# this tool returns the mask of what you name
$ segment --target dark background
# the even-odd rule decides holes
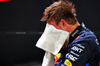
[[[40,22],[40,20],[42,17],[43,12],[45,8],[51,4],[52,4],[53,1],[51,0],[15,0],[11,1],[5,2],[0,2],[0,64],[7,65],[11,64],[24,63],[32,61],[42,61],[43,55],[44,55],[44,51],[36,47],[35,46],[36,43],[38,39],[41,35],[45,27],[46,22]],[[100,25],[99,27],[100,21],[100,0],[70,0],[76,5],[76,9],[77,17],[80,23],[83,22],[85,23],[86,27],[92,30],[96,35],[100,42]]]

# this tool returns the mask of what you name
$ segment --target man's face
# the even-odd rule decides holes
[[[47,23],[53,26],[57,29],[67,31],[68,32],[68,28],[69,28],[66,21],[63,19],[57,24],[56,21],[53,20],[52,22],[49,18],[47,21]],[[65,44],[64,43],[63,47],[64,49],[66,45],[66,41]],[[69,35],[70,34],[68,34],[68,35]]]

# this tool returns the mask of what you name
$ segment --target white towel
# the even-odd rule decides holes
[[[40,38],[39,39],[36,45],[37,47],[43,49],[45,51],[47,51],[55,55],[58,53],[64,44],[67,39],[68,42],[69,38],[69,32],[57,29],[53,26],[48,24],[47,24],[44,32]]]
[[[44,32],[40,38],[39,39],[36,45],[37,47],[43,49],[45,51],[46,51],[43,61],[43,62],[42,66],[50,66],[48,65],[53,66],[54,64],[54,55],[56,55],[60,50],[64,44],[67,39],[68,42],[69,38],[69,32],[57,29],[53,26],[48,24],[47,24]]]

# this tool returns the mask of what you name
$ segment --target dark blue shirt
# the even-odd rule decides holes
[[[73,35],[69,36],[72,38],[68,39],[73,41],[69,41],[68,47],[65,49],[62,48],[58,54],[57,55],[56,54],[54,58],[55,60],[55,66],[86,66],[87,62],[89,66],[99,66],[99,49],[98,48],[99,44],[98,40],[94,34],[94,33],[90,31],[90,30],[83,26],[83,24],[82,24],[78,27],[77,27],[73,34]],[[75,33],[76,37],[74,36],[73,38],[73,36]]]

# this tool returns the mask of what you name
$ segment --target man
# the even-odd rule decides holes
[[[57,30],[61,30],[64,31],[69,32],[70,38],[69,36],[69,40],[66,40],[63,45],[59,52],[57,54],[55,53],[53,54],[51,50],[50,54],[51,52],[53,55],[56,54],[55,56],[54,59],[54,65],[57,66],[86,66],[87,62],[89,66],[99,66],[99,52],[98,45],[99,45],[98,41],[96,37],[90,30],[85,27],[83,23],[81,24],[80,25],[76,17],[75,9],[73,4],[68,1],[58,1],[56,2],[55,2],[45,9],[43,19],[42,17],[41,21],[47,21],[47,24],[51,25],[57,29]],[[49,41],[51,41],[52,42],[50,38]],[[57,34],[56,32],[55,36]],[[53,45],[51,48],[52,49]],[[46,63],[45,61],[44,63]],[[48,43],[47,44],[48,46]]]

